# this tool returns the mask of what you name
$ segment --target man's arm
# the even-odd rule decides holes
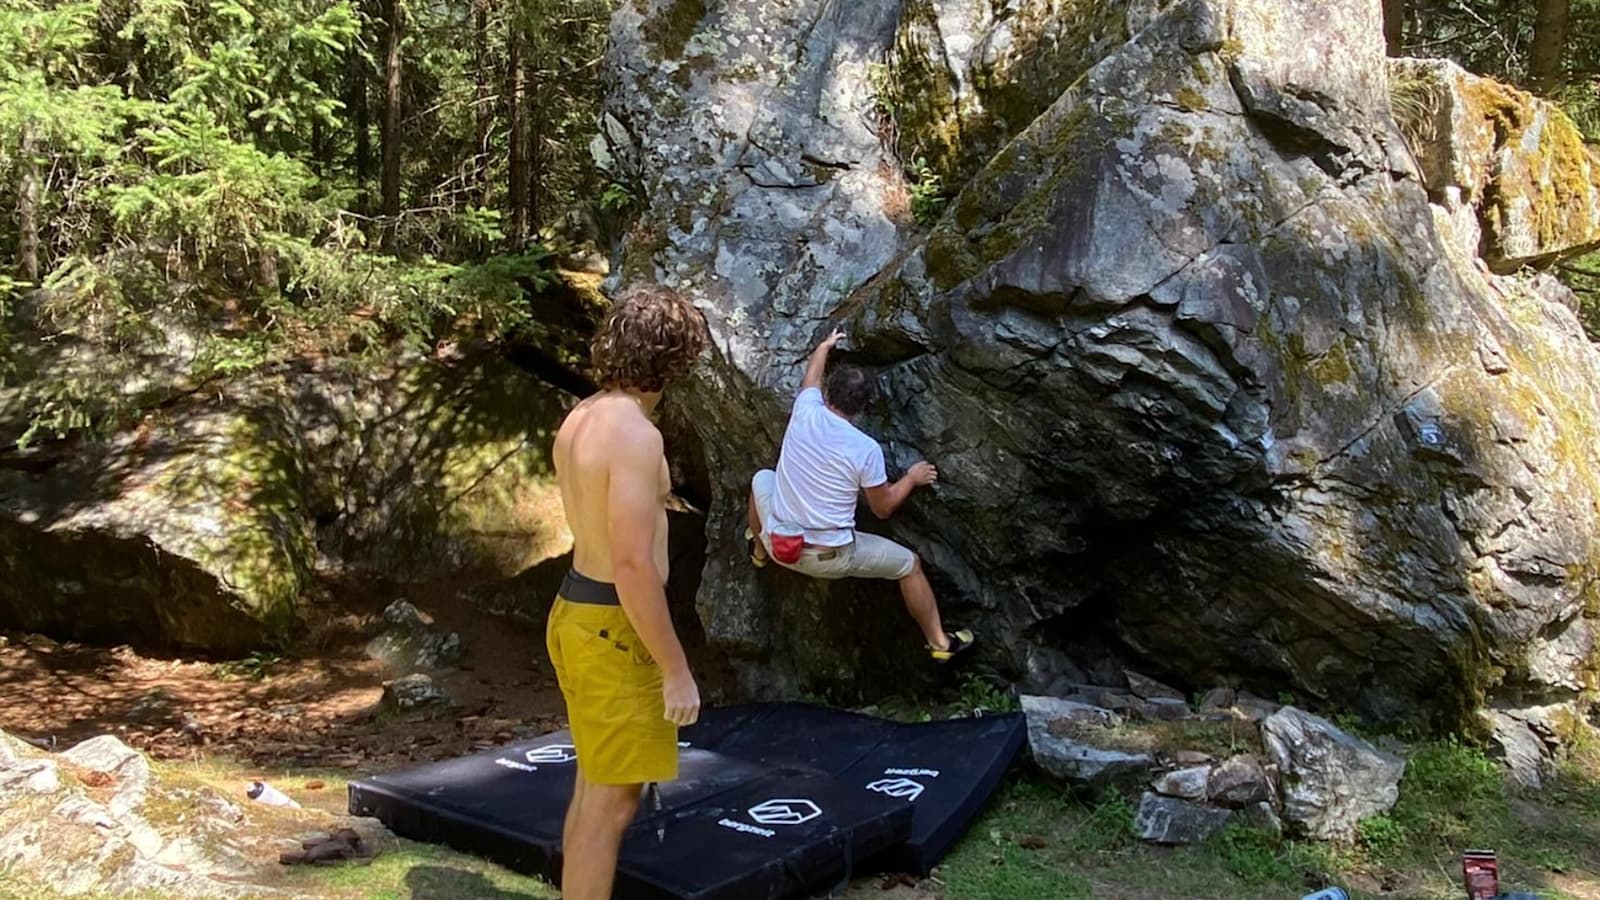
[[[836,329],[817,346],[809,358],[806,369],[801,385],[802,390],[813,387],[820,387],[825,370],[828,357],[831,350],[845,336],[842,330]]]
[[[699,698],[685,655],[670,618],[662,578],[655,561],[655,530],[661,514],[659,474],[663,450],[661,435],[653,428],[641,430],[618,444],[609,474],[608,523],[615,585],[626,616],[663,672],[667,702],[666,717],[680,725],[692,724],[698,714]]]
[[[864,490],[870,510],[880,519],[886,519],[892,516],[917,487],[929,485],[935,482],[938,476],[937,469],[931,464],[924,461],[913,464],[902,478],[892,483],[885,483]]]

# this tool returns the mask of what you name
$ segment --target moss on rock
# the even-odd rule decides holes
[[[644,23],[641,29],[642,38],[657,52],[659,60],[677,60],[683,57],[686,46],[709,11],[705,0],[669,0],[665,7]]]

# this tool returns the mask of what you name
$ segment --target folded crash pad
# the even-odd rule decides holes
[[[910,836],[877,861],[879,867],[927,874],[971,824],[1021,751],[1026,739],[1026,720],[1019,712],[921,723],[901,723],[814,705],[795,703],[764,703],[705,710],[699,723],[680,732],[681,740],[689,746],[760,764],[811,767],[829,773],[851,788],[897,798],[914,809]]]
[[[912,810],[888,795],[854,790],[815,768],[755,763],[688,746],[682,750],[679,780],[661,785],[658,796],[647,796],[638,819],[623,839],[615,896],[627,900],[735,900],[802,896],[846,879],[859,860],[875,856],[907,839]],[[515,869],[557,881],[561,824],[572,789],[576,759],[568,731],[488,752],[352,782],[349,787],[351,813],[376,817],[398,834],[482,855]]]
[[[1020,751],[1027,731],[1021,714],[904,724],[807,704],[773,703],[705,710],[700,723],[681,732],[680,777],[648,797],[622,845],[616,896],[628,900],[671,898],[702,900],[797,897],[826,888],[865,867],[927,873],[968,827]],[[350,812],[377,817],[398,834],[483,855],[518,870],[557,880],[560,868],[560,833],[576,770],[570,734],[565,731],[487,752],[351,782]]]

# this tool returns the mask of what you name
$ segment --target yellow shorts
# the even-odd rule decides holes
[[[579,770],[587,782],[599,784],[637,784],[675,780],[678,773],[677,726],[665,718],[662,673],[642,643],[621,606],[577,603],[558,597],[551,611],[547,628],[547,646],[566,704]]]

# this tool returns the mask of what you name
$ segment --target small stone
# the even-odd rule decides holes
[[[1174,754],[1173,760],[1181,767],[1190,767],[1204,765],[1213,762],[1214,756],[1204,752],[1191,750],[1182,750]]]
[[[1234,689],[1226,687],[1217,687],[1207,692],[1203,697],[1199,705],[1201,710],[1228,710],[1234,706],[1237,698],[1237,693]]]
[[[402,598],[393,602],[386,607],[382,615],[385,622],[395,628],[407,631],[417,631],[426,630],[431,623],[431,619],[426,616],[412,604]]]
[[[1185,695],[1176,689],[1154,679],[1136,672],[1128,671],[1126,675],[1130,691],[1138,697],[1147,701],[1159,699],[1175,700],[1186,703]]]
[[[416,673],[384,683],[384,690],[382,702],[385,707],[397,712],[406,712],[427,708],[441,707],[450,704],[450,698],[434,684],[432,678],[424,674]]]
[[[1156,793],[1180,799],[1202,801],[1206,799],[1208,782],[1212,769],[1208,766],[1196,766],[1166,773],[1154,781],[1151,786]]]
[[[1024,849],[1031,850],[1039,850],[1048,847],[1048,842],[1044,837],[1034,834],[1028,834],[1020,837],[1018,841],[1018,846]]]
[[[1259,802],[1246,807],[1239,811],[1239,816],[1251,826],[1275,836],[1281,836],[1283,832],[1283,822],[1270,802]]]
[[[1207,788],[1207,795],[1213,803],[1237,809],[1270,800],[1272,794],[1271,783],[1259,759],[1255,756],[1246,754],[1232,757],[1211,772]]]
[[[1234,818],[1232,811],[1163,796],[1149,792],[1142,795],[1134,826],[1135,834],[1143,841],[1168,845],[1184,845],[1200,843],[1226,826]]]
[[[1254,723],[1259,723],[1272,715],[1282,708],[1281,704],[1261,698],[1247,692],[1239,692],[1235,700],[1234,707],[1248,720]]]
[[[1157,721],[1177,721],[1192,718],[1192,712],[1186,702],[1180,699],[1162,698],[1157,698],[1144,701],[1140,708],[1141,717]]]

